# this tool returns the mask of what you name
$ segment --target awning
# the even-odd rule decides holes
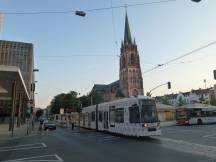
[[[29,94],[27,90],[26,86],[19,68],[15,66],[12,66],[0,65],[0,100],[1,98],[3,99],[10,98],[12,95],[12,84],[15,80],[16,82],[16,91],[17,93],[21,93],[25,99],[29,100],[30,98]]]

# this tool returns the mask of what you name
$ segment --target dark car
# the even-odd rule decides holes
[[[46,121],[45,123],[44,121],[44,130],[48,130],[46,129],[51,130],[56,130],[56,124],[54,122],[50,121]]]

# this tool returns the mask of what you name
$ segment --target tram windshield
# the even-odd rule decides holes
[[[158,122],[158,116],[156,108],[155,101],[153,100],[149,100],[149,99],[147,100],[142,100],[140,101],[141,113],[141,122],[145,123],[149,123]]]

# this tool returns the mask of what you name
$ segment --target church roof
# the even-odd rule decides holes
[[[107,89],[107,85],[103,84],[95,84],[92,90],[97,91],[105,91]]]
[[[127,14],[126,12],[125,19],[125,25],[124,38],[124,43],[132,43],[132,39],[130,29],[128,18]]]

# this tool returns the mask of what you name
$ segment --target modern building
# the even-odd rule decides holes
[[[33,44],[29,43],[9,41],[4,40],[0,40],[0,115],[1,119],[0,122],[8,122],[13,112],[16,117],[19,125],[20,125],[20,120],[25,118],[27,105],[30,99],[33,99],[33,93],[31,90],[31,86],[34,81],[34,76],[33,71],[34,63]],[[13,94],[12,89],[13,85],[16,81],[16,88],[14,89],[15,95],[13,99],[11,95]],[[12,99],[14,102],[14,109],[13,106]]]
[[[135,40],[136,39],[132,39],[127,13],[126,12],[125,18],[125,22],[124,39],[121,44],[120,55],[119,80],[107,85],[103,84],[95,84],[92,90],[92,92],[96,92],[102,96],[104,100],[105,101],[109,101],[120,98],[125,97],[137,95],[142,95],[144,94],[143,87],[143,81],[141,69],[140,65],[140,61],[139,54]]]
[[[0,65],[13,66],[19,67],[20,70],[27,88],[28,92],[30,92],[31,88],[31,83],[32,83],[34,78],[33,77],[34,58],[33,49],[33,45],[32,43],[16,42],[12,41],[0,40]]]

